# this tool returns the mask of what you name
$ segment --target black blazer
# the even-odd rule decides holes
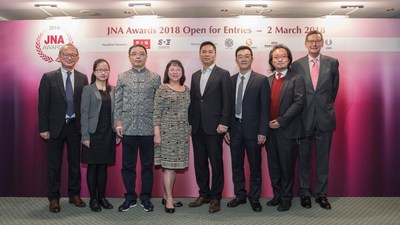
[[[312,84],[308,59],[308,56],[303,57],[292,63],[292,70],[296,73],[301,75],[305,82],[306,90],[306,105],[302,115],[305,127],[306,133],[313,133],[312,129],[314,129],[313,125],[314,119],[322,131],[330,131],[336,128],[336,122],[334,104],[338,91],[339,85],[339,63],[337,59],[328,56],[320,55],[320,67],[318,80],[315,92]]]
[[[268,136],[268,128],[270,108],[270,89],[267,77],[256,72],[252,71],[245,89],[242,102],[242,124],[244,136],[248,139],[257,139],[258,134]],[[237,73],[231,77],[232,89],[232,98],[234,107],[232,107],[232,120],[236,119],[235,118],[236,94],[237,81],[239,74]],[[228,132],[234,133],[236,130],[231,130]]]
[[[205,133],[209,135],[218,135],[216,130],[219,124],[221,124],[230,127],[231,119],[232,102],[231,95],[231,89],[230,74],[228,71],[216,66],[214,66],[206,85],[203,95],[201,97],[200,86],[201,71],[199,70],[192,75],[190,92],[191,100],[189,111],[189,122],[192,127],[192,133],[195,134],[198,132],[200,125],[200,120]]]
[[[304,81],[301,76],[290,71],[288,71],[284,78],[284,80],[280,95],[279,114],[277,120],[280,125],[279,129],[287,139],[294,139],[301,138],[305,136],[304,126],[301,118],[301,114],[303,110],[306,99],[305,96],[305,86]],[[272,83],[275,75],[271,75],[273,76],[268,77],[269,83],[272,89]]]
[[[65,122],[66,110],[67,105],[66,101],[66,97],[61,68],[57,70],[45,73],[42,77],[39,88],[39,101],[38,105],[39,127],[39,132],[43,132],[50,131],[50,137],[55,138],[59,136]],[[76,124],[78,132],[80,132],[80,114],[81,96],[83,87],[89,83],[86,75],[74,69],[74,107],[76,118]]]

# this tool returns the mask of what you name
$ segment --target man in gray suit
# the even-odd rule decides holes
[[[239,68],[239,72],[231,77],[232,89],[232,97],[235,106],[232,111],[232,127],[225,136],[225,141],[230,144],[232,164],[232,172],[234,187],[234,192],[236,197],[227,203],[227,207],[235,207],[246,202],[246,197],[248,197],[253,211],[260,212],[262,207],[259,201],[261,190],[262,177],[261,166],[261,146],[265,143],[268,133],[269,106],[270,98],[270,89],[268,83],[268,78],[264,75],[254,72],[251,68],[253,60],[253,53],[250,47],[246,46],[241,46],[236,49],[236,62]],[[244,166],[245,152],[247,153],[247,157],[250,169],[250,188],[248,194],[245,188],[245,177]]]
[[[66,144],[67,148],[68,168],[68,192],[69,202],[78,207],[85,207],[86,205],[80,198],[81,181],[80,164],[80,143],[81,139],[80,124],[80,117],[81,95],[84,86],[88,84],[88,80],[86,75],[75,70],[75,66],[79,59],[79,53],[77,48],[72,44],[66,44],[60,48],[59,55],[59,60],[61,64],[61,68],[57,70],[45,73],[42,77],[39,88],[39,101],[38,105],[39,125],[40,136],[47,142],[47,163],[48,197],[50,204],[49,208],[50,212],[56,213],[60,212],[60,208],[59,201],[60,197],[61,167],[64,145]]]
[[[157,74],[147,69],[145,65],[147,58],[147,50],[143,45],[137,44],[130,47],[128,54],[132,67],[131,69],[119,75],[115,92],[115,110],[114,114],[115,128],[118,136],[122,138],[122,168],[121,173],[126,191],[125,196],[125,200],[119,208],[119,212],[124,212],[137,205],[137,195],[135,190],[136,176],[136,167],[138,151],[139,148],[142,169],[141,173],[142,183],[140,198],[142,206],[146,212],[153,211],[154,207],[150,200],[153,182],[154,146],[154,139],[153,116],[154,99],[156,91],[161,84],[161,77]]]
[[[295,61],[292,65],[293,71],[303,76],[306,87],[306,105],[302,114],[304,124],[306,133],[306,137],[300,140],[299,147],[299,165],[300,195],[301,205],[306,208],[311,208],[310,169],[313,143],[315,140],[316,152],[317,183],[313,194],[317,202],[323,209],[331,209],[331,206],[327,199],[328,179],[329,159],[330,149],[332,141],[332,133],[336,126],[334,103],[338,92],[339,84],[339,63],[337,59],[320,54],[320,51],[324,44],[323,35],[317,31],[311,31],[306,35],[305,46],[308,50],[308,55]]]

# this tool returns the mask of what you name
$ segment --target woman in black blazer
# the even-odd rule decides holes
[[[81,108],[81,117],[82,149],[82,163],[87,163],[87,182],[90,195],[90,206],[91,210],[97,212],[101,211],[101,207],[112,210],[113,206],[105,199],[105,192],[107,180],[107,165],[115,162],[116,136],[113,124],[114,100],[114,87],[110,86],[108,82],[110,70],[109,62],[103,59],[99,59],[94,62],[91,80],[91,84],[84,87],[82,95]]]

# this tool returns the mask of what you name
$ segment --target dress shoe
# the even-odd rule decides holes
[[[97,199],[90,199],[89,206],[92,211],[96,212],[100,212],[101,210],[100,204],[99,203]]]
[[[274,198],[270,200],[265,204],[268,206],[278,206],[280,204],[281,200],[280,198],[274,197]]]
[[[124,212],[128,211],[131,208],[137,206],[137,200],[127,200],[127,199],[119,206],[118,211],[120,212]]]
[[[86,205],[79,196],[71,196],[73,197],[69,197],[69,203],[73,204],[77,207],[85,207]]]
[[[227,207],[236,207],[240,204],[246,204],[246,199],[244,198],[245,199],[235,198],[233,199],[227,203]]]
[[[182,202],[178,201],[179,202],[174,202],[174,207],[182,207],[183,206]],[[166,203],[166,201],[163,197],[162,201],[162,205],[165,205]]]
[[[165,204],[165,212],[170,213],[174,213],[175,212],[175,208],[168,208]]]
[[[320,206],[321,208],[329,210],[331,209],[331,206],[326,197],[320,197],[316,199],[316,201]]]
[[[277,209],[277,210],[281,212],[288,211],[290,209],[291,205],[291,201],[286,201],[282,200],[279,205]]]
[[[113,209],[113,205],[109,203],[107,199],[106,198],[102,198],[100,199],[99,200],[99,204],[105,209]]]
[[[309,196],[302,196],[300,197],[301,205],[301,206],[308,209],[311,208],[311,200]]]
[[[212,201],[211,199],[209,210],[210,213],[214,213],[220,211],[220,200],[217,200],[213,199]]]
[[[50,200],[49,203],[49,211],[55,213],[56,213],[60,212],[60,208],[59,201],[58,199],[52,199],[54,200]]]
[[[193,202],[189,203],[189,207],[198,207],[204,204],[209,203],[210,203],[210,199],[206,198],[199,196],[201,197],[199,197]]]
[[[257,212],[261,212],[262,211],[262,207],[259,201],[257,200],[253,200],[255,201],[251,201],[250,203],[253,210],[253,211]]]

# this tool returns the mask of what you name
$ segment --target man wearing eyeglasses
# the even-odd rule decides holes
[[[310,172],[313,143],[315,143],[316,157],[317,180],[314,195],[317,203],[324,209],[331,209],[331,206],[327,199],[328,179],[329,159],[330,149],[332,141],[332,133],[336,126],[334,103],[338,92],[339,84],[339,63],[337,59],[319,54],[324,44],[323,35],[317,31],[311,31],[306,35],[305,46],[308,50],[308,55],[299,59],[292,64],[293,71],[303,76],[306,87],[306,105],[302,114],[303,121],[305,126],[306,137],[300,140],[299,147],[299,178],[300,184],[299,190],[301,205],[305,208],[311,208],[311,201]]]
[[[142,45],[136,44],[131,46],[128,52],[128,56],[132,66],[131,69],[119,75],[115,92],[115,111],[114,115],[115,127],[118,136],[122,138],[122,168],[121,173],[126,191],[125,196],[125,200],[119,208],[119,212],[124,212],[137,205],[136,182],[136,169],[138,150],[140,151],[141,171],[142,185],[140,197],[141,205],[146,212],[153,211],[154,207],[150,200],[153,182],[154,141],[153,115],[154,99],[156,91],[161,84],[161,77],[157,74],[147,69],[145,65],[147,58],[147,49]]]
[[[284,45],[280,44],[274,46],[269,53],[269,63],[271,71],[273,75],[268,77],[271,90],[271,101],[269,119],[269,136],[266,147],[267,151],[268,166],[274,198],[267,202],[267,206],[278,206],[277,210],[281,212],[287,211],[291,208],[293,195],[293,188],[295,177],[295,171],[297,155],[297,143],[298,139],[304,137],[304,127],[301,119],[301,115],[305,102],[305,87],[304,82],[301,76],[291,71],[292,55],[290,49]]]
[[[232,165],[232,174],[234,186],[234,193],[236,197],[227,203],[227,207],[236,207],[241,204],[245,204],[247,197],[254,212],[260,212],[262,207],[259,201],[261,190],[262,179],[261,164],[261,148],[267,139],[270,98],[270,91],[267,76],[252,71],[253,53],[250,47],[246,46],[241,46],[236,49],[236,62],[239,68],[239,73],[231,76],[232,90],[232,97],[234,105],[232,112],[232,127],[224,137],[226,142],[230,145]],[[245,153],[247,153],[247,158],[250,170],[250,187],[249,192],[246,191],[244,165]]]
[[[58,59],[62,66],[57,70],[45,73],[42,77],[39,88],[38,112],[39,120],[39,130],[41,138],[47,142],[47,175],[48,197],[50,204],[49,208],[50,212],[56,213],[60,212],[59,200],[61,196],[60,192],[61,174],[61,167],[64,145],[67,144],[68,172],[68,191],[69,203],[73,204],[77,207],[85,207],[86,205],[80,198],[81,183],[80,162],[80,142],[81,138],[80,127],[80,115],[81,95],[84,86],[88,84],[88,80],[86,75],[74,69],[79,59],[79,53],[77,48],[71,44],[66,44],[60,48]]]

